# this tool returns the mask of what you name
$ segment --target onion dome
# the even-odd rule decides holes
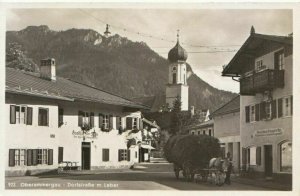
[[[168,59],[170,62],[185,61],[187,60],[188,55],[185,49],[181,47],[181,45],[179,43],[179,36],[177,33],[177,44],[169,51],[168,55]]]

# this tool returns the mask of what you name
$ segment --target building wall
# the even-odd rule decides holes
[[[141,112],[123,112],[123,108],[118,106],[111,106],[79,102],[75,103],[24,96],[20,96],[6,95],[6,112],[5,118],[6,125],[5,144],[6,148],[5,153],[7,176],[9,173],[18,174],[24,174],[30,170],[56,169],[58,166],[58,147],[63,147],[63,157],[64,161],[78,162],[81,167],[81,146],[82,142],[90,142],[91,146],[91,169],[113,167],[128,167],[134,163],[139,158],[118,162],[118,149],[127,149],[126,138],[127,132],[119,134],[115,124],[117,115],[123,117],[122,123],[125,127],[126,121],[125,117],[132,117],[141,118]],[[38,149],[36,148],[49,149],[53,149],[53,165],[20,166],[8,167],[9,149]],[[33,125],[10,124],[10,119],[9,117],[11,104],[22,104],[33,108]],[[97,136],[95,139],[87,135],[84,140],[82,134],[75,134],[81,132],[81,129],[78,125],[78,111],[93,112],[95,115],[94,120],[95,126],[90,132],[96,131]],[[110,132],[104,132],[99,129],[99,113],[106,114],[110,114],[114,115],[113,121],[114,127]],[[38,107],[49,108],[49,127],[38,126]],[[109,148],[110,159],[107,163],[102,161],[102,148]],[[63,120],[64,124],[58,128],[58,112],[59,108],[63,108],[64,112]],[[136,149],[131,147],[131,158],[135,153]]]
[[[215,137],[219,139],[221,144],[222,144],[221,147],[223,152],[222,156],[227,157],[227,153],[229,152],[233,164],[233,168],[235,172],[239,172],[240,166],[240,144],[241,140],[240,135],[240,112],[232,112],[234,113],[230,113],[216,116],[213,117],[214,121],[214,131]]]
[[[204,134],[209,135],[209,130],[211,130],[211,136],[214,136],[214,125],[210,125],[212,126],[200,127],[189,130],[189,134],[194,135],[202,135]]]
[[[246,123],[245,107],[251,105],[259,103],[266,100],[268,97],[263,94],[257,94],[254,96],[241,96],[241,111],[240,115],[241,133],[241,148],[257,147],[261,147],[261,165],[249,165],[254,171],[263,172],[265,171],[264,149],[264,145],[272,145],[273,169],[273,173],[280,173],[280,144],[284,141],[292,141],[292,117],[290,116],[283,117],[270,120],[265,120],[254,122]],[[292,55],[287,55],[289,56],[285,56],[284,65],[284,81],[285,83],[284,88],[278,88],[272,91],[271,93],[273,100],[287,96],[291,96],[292,94],[293,69],[292,66]],[[274,66],[274,51],[257,59],[263,59],[263,61],[268,63],[270,67]],[[276,135],[274,134],[262,136],[257,136],[257,131],[266,130],[273,130],[278,128],[282,130],[282,132]]]

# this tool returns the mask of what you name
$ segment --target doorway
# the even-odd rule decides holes
[[[82,142],[82,170],[90,170],[91,156],[91,146],[90,142]]]
[[[265,164],[265,176],[268,177],[272,177],[273,169],[273,164],[272,149],[272,145],[265,145],[264,148],[265,154],[264,152]]]

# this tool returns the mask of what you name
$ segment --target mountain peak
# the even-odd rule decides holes
[[[41,32],[47,33],[51,31],[49,27],[46,25],[41,25],[39,26],[28,26],[24,29],[19,32],[21,32],[25,33],[26,31],[26,33],[31,32],[38,32],[36,31]]]

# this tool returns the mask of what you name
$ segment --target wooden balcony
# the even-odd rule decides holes
[[[275,70],[267,69],[265,70],[260,71],[256,72],[253,72],[247,76],[242,77],[240,80],[240,94],[243,95],[255,95],[255,93],[262,93],[266,91],[272,90],[276,88],[283,88],[284,86],[284,70]]]

